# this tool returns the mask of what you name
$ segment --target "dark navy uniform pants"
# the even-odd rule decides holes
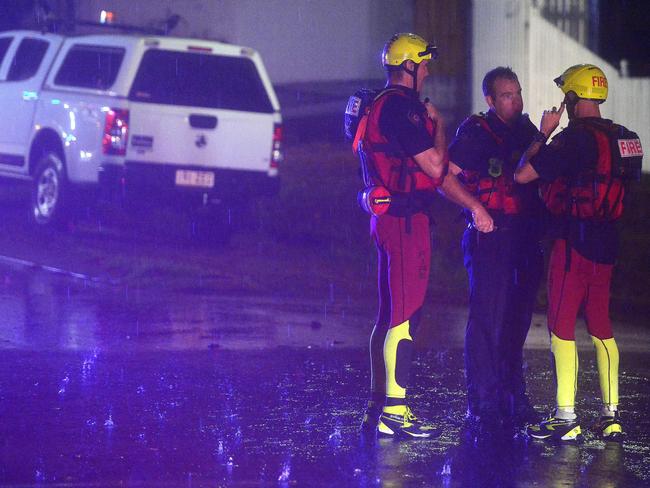
[[[496,231],[485,234],[468,227],[463,237],[464,262],[468,273],[470,294],[469,314],[465,339],[465,364],[469,411],[474,415],[512,414],[519,404],[526,402],[523,369],[523,347],[530,325],[537,292],[543,269],[543,256],[535,234],[516,227],[500,226]]]

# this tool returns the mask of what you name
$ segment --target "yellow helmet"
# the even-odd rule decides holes
[[[588,64],[583,64],[570,67],[554,80],[563,93],[574,92],[579,98],[592,100],[602,102],[607,99],[608,91],[608,85],[606,76],[601,69],[594,65]]]
[[[432,44],[427,43],[422,37],[411,33],[397,33],[385,44],[382,55],[382,63],[384,67],[399,66],[406,60],[410,60],[417,64],[426,59],[437,59],[437,48]]]

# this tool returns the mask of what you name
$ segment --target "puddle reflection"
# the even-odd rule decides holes
[[[130,289],[78,279],[74,280],[39,269],[16,269],[3,265],[4,280],[0,285],[0,315],[4,317],[4,325],[0,330],[0,347],[15,347],[31,349],[90,350],[95,348],[186,349],[226,348],[233,349],[257,349],[281,345],[325,347],[358,345],[366,342],[366,329],[352,326],[356,315],[342,306],[325,316],[320,303],[269,296],[228,296],[202,293],[196,294]]]
[[[462,350],[451,348],[419,354],[415,361],[418,387],[412,394],[415,408],[444,431],[440,438],[412,443],[383,438],[359,444],[358,428],[369,376],[365,346],[334,348],[327,344],[329,321],[318,328],[300,326],[310,307],[300,303],[289,309],[264,298],[250,303],[240,297],[196,297],[184,304],[185,312],[166,302],[169,298],[130,292],[127,300],[121,290],[108,290],[38,272],[6,272],[0,295],[2,353],[0,365],[0,484],[135,485],[158,486],[331,486],[352,487],[471,486],[627,487],[648,484],[650,440],[646,406],[650,397],[649,368],[643,352],[626,354],[626,365],[634,365],[634,373],[621,372],[631,436],[624,445],[602,443],[590,435],[584,445],[572,446],[497,439],[476,442],[462,430],[465,402],[462,393]],[[533,397],[547,398],[552,385],[547,373],[548,351],[529,351],[530,390]],[[221,317],[244,321],[257,319],[256,329],[219,329]],[[294,317],[301,347],[285,345],[286,317]],[[598,376],[586,376],[583,389],[597,391]],[[589,403],[583,411],[594,416],[598,407]],[[212,343],[225,343],[233,347],[206,347]],[[308,347],[316,336],[321,347]],[[263,343],[265,347],[243,347]]]

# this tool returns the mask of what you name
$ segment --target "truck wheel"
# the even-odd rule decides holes
[[[39,160],[34,171],[31,193],[30,220],[38,226],[47,227],[53,227],[64,222],[65,218],[66,178],[62,159],[56,152],[48,151],[43,154]]]

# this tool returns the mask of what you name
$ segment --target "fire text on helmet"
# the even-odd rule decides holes
[[[607,87],[607,79],[603,76],[592,76],[592,86],[597,87]]]

